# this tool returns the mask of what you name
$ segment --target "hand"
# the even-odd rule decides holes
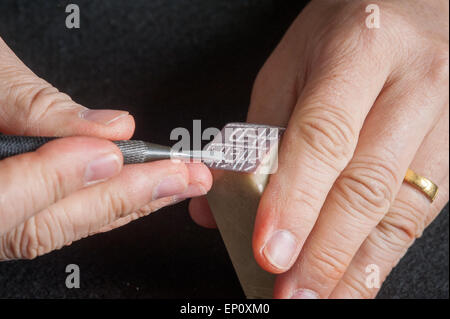
[[[59,248],[81,238],[118,227],[158,209],[188,197],[205,194],[211,184],[211,174],[203,164],[191,164],[175,163],[169,160],[123,167],[123,158],[118,148],[110,140],[130,139],[134,130],[134,120],[127,112],[112,110],[90,110],[74,102],[67,96],[33,74],[0,39],[0,132],[21,135],[64,136],[80,135],[92,137],[67,137],[50,142],[33,152],[5,159],[0,161],[0,260],[23,258],[33,258]]]
[[[279,169],[270,179],[259,205],[253,237],[254,256],[261,267],[270,272],[279,274],[273,295],[278,298],[372,298],[379,290],[366,286],[366,266],[373,264],[379,267],[382,282],[415,240],[437,215],[448,200],[449,133],[448,92],[448,1],[319,1],[312,2],[298,17],[267,61],[255,81],[248,118],[249,122],[287,126],[279,154]],[[408,167],[439,185],[439,194],[432,204],[420,191],[402,182]],[[191,216],[200,223],[210,227],[214,225],[204,198],[191,201]],[[380,29],[366,27],[366,6],[373,3],[380,7]]]

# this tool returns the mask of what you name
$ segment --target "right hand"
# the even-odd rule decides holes
[[[212,180],[209,170],[202,164],[175,163],[169,160],[150,163],[123,166],[123,160],[120,150],[110,140],[130,139],[134,131],[134,120],[126,111],[110,110],[90,110],[76,103],[30,71],[0,38],[0,133],[20,135],[63,136],[68,137],[49,142],[36,151],[0,160],[0,260],[24,258],[30,259],[59,248],[81,238],[121,226],[135,219],[146,215],[164,206],[172,204],[186,198],[202,195],[210,188]]]
[[[256,216],[252,242],[255,259],[264,270],[278,275],[273,293],[276,298],[374,298],[380,288],[367,284],[367,270],[376,265],[381,283],[417,238],[448,202],[449,166],[448,59],[448,1],[375,1],[381,16],[380,28],[369,28],[367,22],[374,1],[319,0],[311,2],[293,23],[259,73],[254,85],[248,117],[249,123],[262,123],[287,127],[279,148],[278,169],[271,177],[262,195]],[[415,188],[403,181],[408,167],[433,181],[439,186],[439,193],[434,202]],[[206,227],[215,225],[205,200],[197,199],[190,204],[192,218]]]

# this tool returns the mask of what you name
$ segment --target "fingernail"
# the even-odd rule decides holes
[[[105,125],[108,125],[117,120],[128,115],[129,114],[127,111],[115,110],[97,109],[99,110],[92,109],[88,109],[79,113],[79,116],[83,119],[90,121],[91,121]]]
[[[291,299],[319,299],[319,297],[317,293],[311,290],[307,289],[297,289],[299,290],[295,291],[291,297]]]
[[[202,185],[198,184],[190,184],[185,192],[182,193],[175,196],[174,201],[178,202],[185,199],[193,197],[201,196],[206,194],[206,190]]]
[[[277,230],[272,236],[263,249],[263,253],[267,260],[275,267],[282,270],[287,269],[290,265],[295,253],[297,249],[297,242],[293,234],[286,230]]]
[[[115,175],[119,172],[121,165],[119,157],[116,154],[112,153],[103,156],[92,161],[87,165],[85,172],[85,184],[91,184],[103,181]]]
[[[187,184],[183,178],[178,174],[177,175],[173,175],[165,177],[159,184],[155,189],[153,195],[153,200],[166,197],[177,195],[182,193],[187,190]]]

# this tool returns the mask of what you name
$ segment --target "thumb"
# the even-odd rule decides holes
[[[59,136],[82,135],[102,137],[110,140],[129,139],[134,131],[134,119],[126,111],[114,110],[91,110],[75,102],[67,95],[60,92],[47,82],[37,76],[21,62],[0,37],[0,132],[9,134],[26,135]]]

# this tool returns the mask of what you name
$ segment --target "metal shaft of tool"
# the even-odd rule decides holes
[[[125,164],[142,163],[159,160],[167,159],[171,159],[185,161],[195,161],[199,162],[201,161],[208,162],[220,160],[220,156],[215,156],[211,155],[206,152],[195,152],[191,151],[185,152],[179,151],[175,151],[170,147],[152,143],[130,140],[132,141],[118,141],[114,142],[120,149],[123,155]]]

